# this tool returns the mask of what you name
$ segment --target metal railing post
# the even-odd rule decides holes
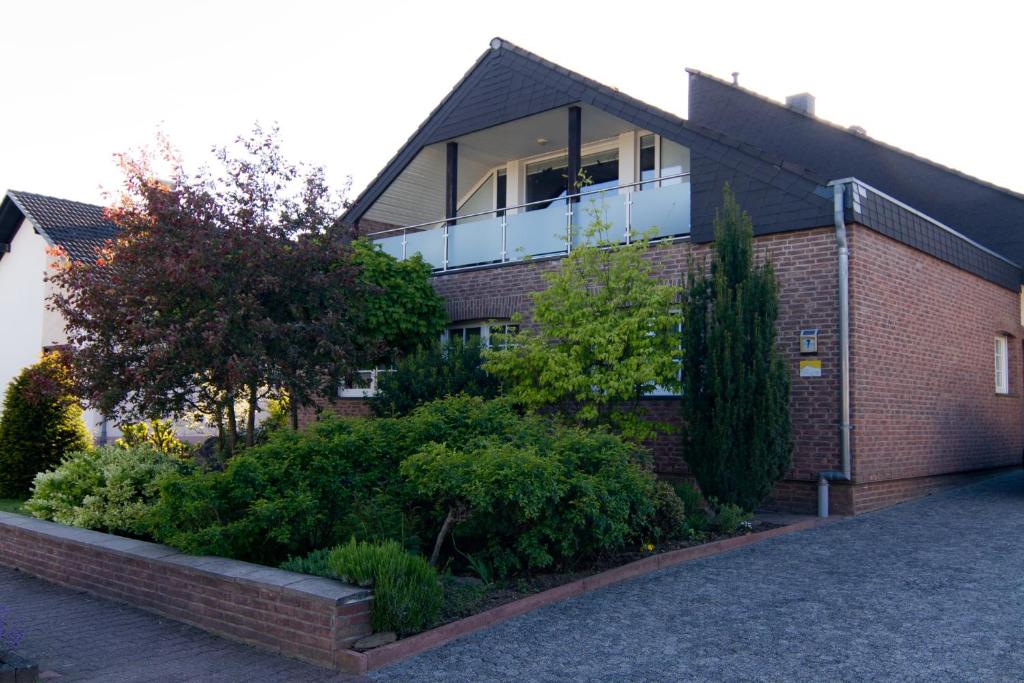
[[[502,214],[501,219],[501,260],[504,264],[507,260],[507,212]]]
[[[631,215],[632,197],[632,190],[627,190],[625,198],[625,241],[628,246],[631,242],[631,225],[632,219]]]
[[[449,255],[449,223],[446,221],[443,228],[443,265],[442,270],[446,271],[448,269]]]
[[[567,198],[567,210],[566,215],[567,219],[566,230],[566,252],[567,254],[571,253],[572,245],[572,228],[573,208],[572,210],[573,203],[571,198]]]

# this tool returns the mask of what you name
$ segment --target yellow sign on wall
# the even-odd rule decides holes
[[[800,377],[820,377],[822,373],[822,367],[821,360],[818,359],[800,360]]]

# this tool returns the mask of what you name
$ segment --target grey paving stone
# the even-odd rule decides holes
[[[1024,681],[1024,649],[1019,646],[1024,619],[1024,473],[1016,473],[806,532],[780,537],[720,556],[685,564],[544,608],[459,640],[371,675],[379,681],[1002,681]]]

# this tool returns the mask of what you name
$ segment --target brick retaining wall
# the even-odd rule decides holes
[[[357,665],[346,648],[354,641],[370,633],[369,611],[372,600],[371,591],[334,581],[223,558],[184,555],[170,547],[62,525],[0,511],[0,563],[38,577],[185,622],[212,633],[323,666],[351,670]]]

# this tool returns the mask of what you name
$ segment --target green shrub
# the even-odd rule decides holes
[[[549,419],[527,415],[510,432],[489,432],[460,446],[449,442],[429,444],[403,462],[401,469],[419,496],[435,508],[435,529],[441,527],[441,520],[450,515],[456,522],[451,536],[457,548],[502,578],[518,573],[546,569],[569,569],[604,552],[613,551],[641,538],[655,523],[655,478],[638,462],[639,450],[608,433],[559,426]]]
[[[57,466],[66,453],[90,448],[92,440],[83,420],[82,409],[72,391],[72,383],[66,363],[60,353],[45,353],[39,362],[25,369],[11,382],[6,391],[0,423],[0,497],[24,497],[29,494],[32,481],[36,474]]]
[[[703,510],[703,499],[701,494],[697,487],[686,481],[674,481],[672,486],[676,494],[682,501],[687,514],[698,511]]]
[[[300,432],[274,432],[267,443],[236,455],[223,472],[173,475],[163,481],[160,500],[151,518],[155,538],[190,553],[219,555],[276,565],[289,556],[304,556],[317,549],[336,546],[355,536],[357,541],[395,540],[407,549],[428,554],[448,513],[459,511],[451,542],[442,546],[450,558],[470,557],[499,577],[536,569],[569,567],[648,536],[656,525],[656,482],[643,463],[643,451],[608,433],[562,427],[546,417],[520,416],[506,399],[489,400],[459,395],[430,403],[401,418],[323,420]]]
[[[460,340],[447,345],[437,344],[431,347],[418,350],[399,361],[391,372],[378,373],[377,393],[370,405],[377,416],[398,416],[407,414],[420,405],[442,398],[462,394],[494,399],[499,393],[499,384],[496,378],[483,370],[481,348],[477,343],[463,344]]]
[[[679,537],[683,534],[686,514],[685,504],[676,493],[672,485],[664,481],[657,481],[655,488],[655,512],[652,520],[651,539],[658,541],[674,539]]]
[[[685,514],[682,527],[682,535],[694,541],[700,541],[706,538],[711,527],[705,507],[702,495],[695,485],[685,481],[675,481],[672,485],[675,492],[683,503]]]
[[[25,508],[37,517],[75,526],[136,536],[146,536],[148,528],[146,518],[157,498],[160,477],[180,471],[183,466],[176,459],[149,446],[117,447],[109,446],[87,451],[78,451],[67,455],[56,469],[38,474],[34,480],[33,495],[25,504]]]
[[[505,403],[461,396],[423,406],[405,418],[355,419],[327,418],[299,432],[285,431],[271,433],[266,444],[248,449],[234,457],[223,472],[182,475],[166,479],[153,518],[153,535],[159,540],[190,553],[213,554],[276,565],[289,556],[303,556],[316,549],[342,544],[355,534],[358,540],[396,539],[412,550],[421,550],[421,536],[434,534],[433,520],[407,498],[398,467],[402,460],[432,441],[460,445],[480,435],[509,433],[519,420],[517,414]]]
[[[171,422],[158,419],[153,419],[149,425],[144,422],[124,424],[120,426],[122,437],[116,440],[115,445],[125,449],[149,446],[167,455],[183,460],[189,456],[191,450],[188,444],[178,439],[174,432]]]
[[[419,632],[433,625],[440,617],[443,601],[442,588],[436,570],[421,557],[408,553],[396,542],[363,543],[352,539],[348,544],[336,548],[329,554],[328,565],[333,575],[344,581],[373,588],[374,594],[370,623],[375,632],[392,631],[402,634]]]
[[[331,577],[332,574],[329,568],[328,560],[332,551],[331,547],[314,551],[305,556],[291,557],[280,565],[280,569],[316,576],[327,577]]]
[[[715,530],[721,534],[730,535],[735,534],[743,524],[751,518],[751,515],[735,504],[728,503],[720,505],[716,505],[716,513],[713,523]]]

